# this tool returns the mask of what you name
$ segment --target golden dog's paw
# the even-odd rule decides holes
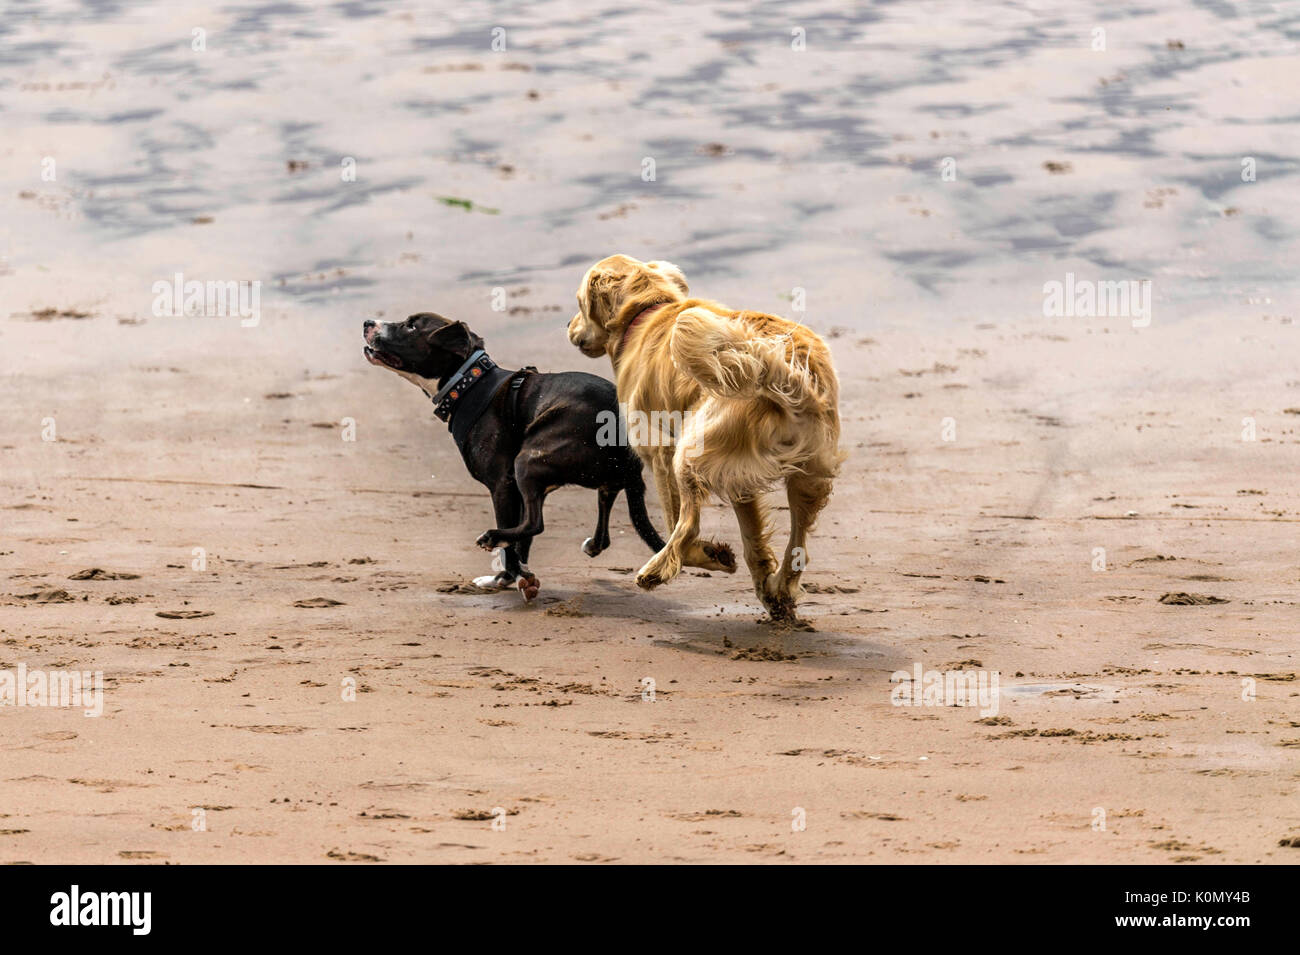
[[[639,588],[651,591],[665,582],[657,573],[649,573],[643,572],[638,574],[635,582]]]
[[[681,566],[673,559],[660,554],[649,561],[639,570],[636,580],[637,587],[647,590],[651,590],[674,579],[680,572]]]
[[[779,573],[772,573],[766,577],[761,587],[756,586],[755,590],[773,622],[790,622],[797,621],[796,610],[798,595],[798,589],[792,592],[787,582],[780,577]]]
[[[704,565],[704,569],[717,570],[729,573],[735,573],[737,568],[737,562],[732,548],[727,544],[718,542],[701,540],[699,545],[710,563]]]
[[[763,599],[764,605],[773,621],[777,622],[796,621],[796,601],[785,594],[780,596],[768,596]]]

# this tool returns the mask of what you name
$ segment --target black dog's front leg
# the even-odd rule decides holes
[[[522,502],[517,489],[512,481],[504,481],[491,488],[494,514],[498,526],[509,526],[518,521],[522,508]],[[518,579],[524,575],[521,556],[513,542],[503,546],[502,555],[504,567],[492,578],[478,578],[474,581],[481,586],[509,587]],[[484,540],[491,532],[480,536],[477,542],[480,546],[484,546]],[[495,550],[498,545],[494,543],[488,550]]]
[[[546,487],[546,481],[525,472],[519,475],[517,485],[523,508],[523,517],[517,526],[512,526],[514,522],[504,520],[497,528],[484,532],[477,541],[478,546],[491,550],[505,543],[511,543],[533,538],[541,534],[544,530],[543,511]]]
[[[517,497],[521,499],[523,516],[518,526],[509,526],[514,522],[502,521],[502,525],[486,532],[478,538],[477,545],[490,550],[505,544],[507,553],[513,552],[517,543],[527,553],[533,538],[544,531],[542,512],[548,483],[545,476],[532,473],[516,465],[516,477]],[[516,581],[525,599],[531,601],[538,595],[540,585],[536,577],[527,570],[521,570]]]

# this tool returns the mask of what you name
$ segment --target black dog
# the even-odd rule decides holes
[[[493,568],[498,574],[475,579],[478,586],[505,588],[517,583],[526,600],[535,598],[540,584],[526,566],[532,539],[543,532],[543,506],[546,495],[560,486],[574,484],[598,490],[598,509],[596,530],[581,547],[592,558],[609,546],[608,522],[611,508],[620,491],[626,491],[629,513],[637,533],[655,553],[665,546],[646,513],[641,460],[631,447],[597,440],[601,422],[619,414],[614,384],[599,377],[579,372],[545,374],[529,368],[514,372],[499,368],[483,350],[483,340],[465,325],[431,313],[419,313],[400,323],[364,322],[365,356],[371,363],[392,370],[421,388],[433,400],[436,414],[449,425],[471,476],[490,490],[498,526],[481,534],[476,543],[489,551],[504,546],[503,560]]]

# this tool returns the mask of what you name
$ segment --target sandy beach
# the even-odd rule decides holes
[[[0,26],[0,669],[102,671],[104,708],[0,706],[0,863],[1293,863],[1300,861],[1300,486],[1295,132],[1296,17],[1262,3],[1228,14],[1162,2],[1144,6],[800,5],[582,8],[552,0],[514,13],[491,4],[222,7],[45,4]],[[802,319],[828,341],[841,377],[844,469],[812,541],[801,631],[767,626],[745,576],[693,571],[649,594],[632,583],[649,553],[617,503],[610,550],[592,560],[579,550],[596,516],[594,491],[557,490],[531,557],[541,597],[466,592],[489,561],[473,540],[492,523],[490,502],[418,390],[363,360],[360,322],[430,309],[473,325],[502,366],[611,373],[570,347],[564,333],[584,269],[610,252],[671,259],[706,297]],[[1066,277],[1151,283],[1149,316],[1044,316],[1044,284]],[[185,278],[262,284],[255,323],[233,315],[159,315],[154,285]],[[998,708],[895,705],[896,672],[996,672]],[[702,532],[739,544],[731,509],[714,502]]]

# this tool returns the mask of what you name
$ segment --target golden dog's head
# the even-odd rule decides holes
[[[589,357],[598,357],[607,351],[611,342],[617,343],[624,327],[640,311],[653,305],[682,301],[690,290],[683,274],[673,263],[660,261],[642,262],[627,255],[617,254],[602,260],[587,271],[577,292],[578,311],[569,323],[568,336],[571,343]]]

